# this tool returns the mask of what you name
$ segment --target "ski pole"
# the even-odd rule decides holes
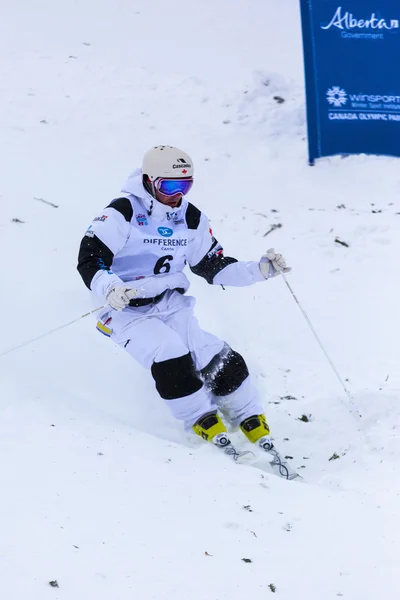
[[[0,357],[2,357],[21,348],[33,343],[60,330],[65,328],[92,314],[104,308],[104,305],[88,312],[73,320],[65,324],[55,328],[32,339],[28,341],[13,347],[4,352],[0,353]]]
[[[362,418],[362,416],[357,407],[351,394],[347,388],[343,380],[329,355],[322,343],[319,337],[306,312],[300,303],[287,279],[285,275],[281,269],[280,273],[287,287],[298,306],[304,317],[315,338],[329,363],[336,376],[344,390],[348,398],[350,405],[350,412],[355,416]]]

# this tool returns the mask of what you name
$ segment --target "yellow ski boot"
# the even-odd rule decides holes
[[[215,436],[222,434],[227,432],[226,427],[217,413],[213,412],[214,413],[209,413],[203,416],[193,427],[194,432],[205,440],[212,442]]]
[[[275,447],[270,436],[270,431],[264,414],[251,416],[243,421],[240,426],[242,431],[251,442],[258,445],[263,450],[271,455],[273,459],[270,464],[274,472],[283,478],[291,480],[299,477],[299,474],[292,470],[288,464],[281,456]]]
[[[204,415],[193,427],[193,431],[205,440],[210,442],[219,448],[223,450],[225,454],[232,457],[234,461],[239,463],[248,462],[256,457],[249,451],[240,452],[235,449],[228,436],[226,428],[219,415],[215,412]]]
[[[262,445],[266,440],[262,439],[270,435],[270,431],[264,414],[249,417],[242,422],[240,426],[243,433],[244,433],[251,443],[258,443],[259,446],[263,447]],[[272,445],[272,443],[269,437],[269,441]]]

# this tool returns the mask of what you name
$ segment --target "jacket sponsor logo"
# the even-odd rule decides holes
[[[168,212],[167,215],[167,220],[169,221],[173,221],[174,225],[179,225],[184,223],[185,222],[183,218],[179,216],[179,212]]]
[[[174,225],[177,225],[184,224],[185,220],[181,216],[179,212],[170,212],[172,213],[167,213],[167,219],[171,221],[173,221]]]
[[[164,237],[171,237],[173,233],[173,231],[171,228],[165,227],[158,227],[158,230],[157,230],[160,235]]]
[[[107,272],[108,274],[113,275],[113,272],[108,268],[104,262],[104,259],[100,258],[98,258],[97,261],[99,268],[100,269]]]
[[[92,220],[95,222],[98,221],[103,222],[109,217],[106,215],[101,215],[103,216],[96,217]]]
[[[207,254],[208,259],[209,258],[211,258],[215,255],[218,256],[222,256],[223,254],[223,249],[221,245],[215,240],[210,250]]]
[[[148,225],[148,221],[145,214],[138,214],[136,215],[135,215],[137,223],[140,226],[146,226]]]
[[[92,229],[92,225],[90,225],[85,233],[85,237],[93,238],[95,234],[93,230]]]
[[[166,246],[173,247],[178,246],[178,247],[182,246],[183,247],[188,245],[188,240],[186,239],[170,239],[150,238],[146,238],[142,240],[144,244],[154,244],[160,246]]]
[[[112,317],[110,317],[104,322],[103,323],[100,319],[97,323],[96,329],[99,331],[104,335],[110,338],[113,331],[112,328],[108,326],[111,322],[112,321]]]

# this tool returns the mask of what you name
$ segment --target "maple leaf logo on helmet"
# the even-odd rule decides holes
[[[180,149],[170,146],[156,146],[147,151],[143,158],[142,171],[143,175],[147,175],[152,182],[159,178],[177,178],[177,168],[187,177],[193,177],[193,162],[190,156]]]

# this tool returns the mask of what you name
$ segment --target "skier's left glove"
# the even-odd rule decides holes
[[[260,260],[259,264],[260,270],[262,274],[266,279],[277,276],[282,272],[287,273],[291,271],[291,267],[287,267],[286,262],[282,254],[276,253],[272,247],[266,253]]]
[[[129,303],[131,299],[138,295],[137,290],[135,289],[129,288],[125,285],[114,285],[106,294],[106,300],[110,307],[118,311],[122,311]]]

